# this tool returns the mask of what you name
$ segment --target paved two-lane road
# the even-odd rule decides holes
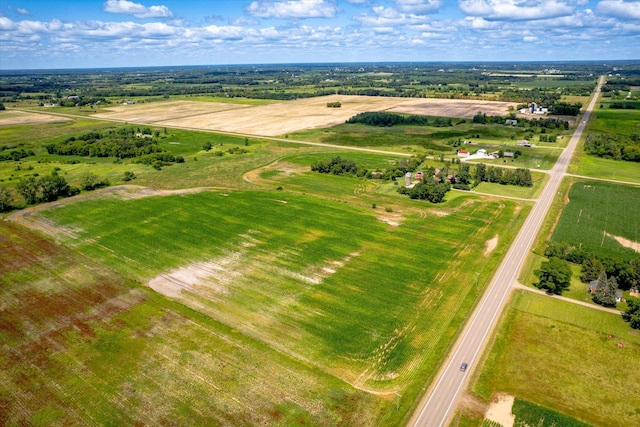
[[[453,415],[459,397],[467,382],[467,378],[473,371],[506,302],[514,281],[530,249],[551,204],[569,164],[572,155],[577,145],[597,99],[604,80],[601,76],[596,90],[583,117],[570,141],[550,173],[550,179],[509,250],[478,306],[474,311],[436,379],[435,383],[421,402],[409,425],[419,427],[440,427],[446,425]],[[465,372],[460,372],[461,363],[468,363],[469,367]]]

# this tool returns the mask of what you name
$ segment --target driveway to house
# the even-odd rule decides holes
[[[543,222],[563,178],[599,95],[605,78],[601,77],[590,102],[569,143],[550,172],[550,179],[499,267],[481,300],[468,321],[437,376],[435,381],[422,400],[409,423],[410,426],[423,427],[440,427],[448,424],[453,416],[460,396],[475,368],[477,362],[488,341],[512,289],[512,285],[528,254],[539,229]],[[461,371],[462,363],[468,363],[468,369]]]
[[[545,291],[527,286],[515,281],[512,286],[516,289],[522,289],[531,292],[543,295],[546,295],[552,298],[579,305],[594,309],[620,315],[623,313],[621,311],[613,308],[603,307],[603,306],[569,298],[554,294],[550,295],[545,292]]]

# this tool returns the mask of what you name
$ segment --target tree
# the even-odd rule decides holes
[[[123,181],[127,182],[137,178],[134,172],[129,171],[125,171]]]
[[[535,270],[535,274],[539,277],[539,282],[534,285],[541,289],[545,289],[555,294],[559,295],[570,286],[572,272],[568,263],[558,258],[552,257],[547,261],[543,262],[539,270]]]
[[[35,177],[31,176],[23,179],[19,182],[17,186],[17,190],[19,194],[23,196],[27,204],[32,204],[36,203],[37,199],[37,195],[39,187],[38,181]]]
[[[598,278],[598,283],[594,292],[593,297],[594,302],[600,305],[611,307],[616,307],[616,299],[617,283],[614,277],[607,278],[606,271],[602,270]]]
[[[626,299],[627,304],[627,308],[624,315],[625,319],[629,321],[632,328],[636,329],[640,329],[640,298],[634,297],[630,297]]]
[[[593,253],[589,253],[585,258],[582,264],[581,274],[580,278],[583,282],[587,283],[594,280],[597,280],[599,274],[604,268],[602,261],[596,258]]]
[[[3,212],[8,211],[13,208],[13,206],[11,202],[13,193],[12,190],[6,187],[2,186],[0,186],[0,212]]]
[[[58,174],[55,170],[51,175],[42,177],[38,180],[38,184],[42,191],[42,200],[45,202],[55,201],[60,197],[68,196],[71,192],[70,186],[69,186],[64,178],[58,175]]]

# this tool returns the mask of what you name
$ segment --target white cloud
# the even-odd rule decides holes
[[[332,0],[294,0],[268,1],[260,0],[254,1],[246,8],[247,12],[254,16],[264,18],[278,18],[291,19],[314,18],[331,18],[335,16],[337,12],[337,6]]]
[[[23,15],[29,15],[30,13],[27,9],[21,8],[17,8],[16,11],[18,14]]]
[[[537,20],[569,15],[575,11],[575,6],[583,3],[583,0],[566,1],[550,0],[459,0],[458,3],[460,9],[466,14],[470,16],[481,17],[493,20]]]
[[[395,0],[399,10],[404,12],[415,13],[430,13],[437,12],[440,8],[442,4],[442,0]]]
[[[110,13],[125,14],[133,15],[138,18],[147,18],[170,17],[172,16],[172,12],[164,5],[147,7],[139,3],[135,3],[127,0],[107,0],[103,6],[103,10]]]
[[[381,27],[407,25],[414,25],[424,23],[428,21],[428,16],[402,13],[393,8],[386,8],[383,6],[375,6],[373,9],[373,14],[362,14],[354,17],[355,20],[366,26]]]
[[[16,24],[10,19],[2,16],[0,16],[0,31],[10,31],[15,29],[16,28]]]
[[[635,20],[640,19],[640,1],[607,0],[600,1],[596,8],[597,12],[610,16],[625,20]]]

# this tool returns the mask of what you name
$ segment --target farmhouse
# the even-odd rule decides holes
[[[505,125],[509,125],[516,126],[518,122],[517,120],[513,119],[506,119],[505,121]]]
[[[457,153],[458,156],[461,157],[467,157],[469,156],[469,152],[466,150],[459,150]]]
[[[503,157],[506,158],[514,158],[514,153],[510,151],[506,151],[503,153]]]
[[[519,146],[531,147],[531,145],[529,141],[527,140],[519,140],[516,145]]]
[[[421,180],[423,177],[423,172],[419,171],[415,174],[415,178],[419,180]]]
[[[482,156],[486,156],[487,154],[487,153],[486,149],[479,149],[478,151],[477,149],[477,154]]]

